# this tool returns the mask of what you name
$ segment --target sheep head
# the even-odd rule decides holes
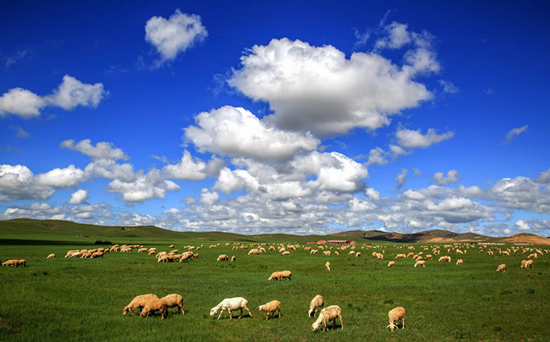
[[[263,311],[264,309],[265,311],[265,305],[262,305],[258,307],[259,312]]]
[[[397,328],[398,328],[397,325],[396,325],[393,323],[389,324],[386,328],[390,328],[391,330],[392,331]]]
[[[123,316],[125,316],[130,310],[130,308],[129,307],[125,307],[123,310]]]
[[[219,306],[215,306],[217,307],[213,307],[210,312],[210,316],[213,317],[214,317],[214,316],[217,312],[219,310]]]
[[[313,331],[317,331],[320,325],[320,322],[314,322],[312,325],[312,327]]]

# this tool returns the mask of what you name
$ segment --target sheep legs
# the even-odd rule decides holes
[[[246,306],[246,305],[244,306],[240,309],[241,313],[240,311],[240,316],[238,318],[239,320],[242,316],[243,312],[243,308],[247,310],[249,314],[250,317],[253,317],[250,311]]]

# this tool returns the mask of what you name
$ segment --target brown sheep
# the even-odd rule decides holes
[[[167,304],[167,308],[178,307],[181,309],[182,316],[183,314],[184,316],[183,302],[183,298],[181,295],[177,294],[171,294],[162,298],[160,298],[165,300]]]
[[[267,312],[266,319],[267,321],[271,313],[272,317],[277,309],[279,312],[279,319],[281,316],[281,311],[280,306],[281,308],[281,304],[278,300],[274,300],[258,307],[259,311],[263,311]]]
[[[123,310],[123,316],[130,312],[132,313],[132,316],[134,316],[133,310],[138,309],[139,309],[145,306],[149,300],[154,299],[159,299],[157,295],[151,294],[148,294],[144,295],[140,295],[135,297]]]
[[[148,318],[150,313],[152,312],[159,311],[161,314],[161,319],[164,319],[165,316],[167,316],[167,308],[168,306],[166,300],[162,298],[161,299],[155,298],[151,298],[146,304],[143,309],[140,316]]]
[[[227,255],[223,254],[219,256],[217,260],[218,261],[225,261],[229,260],[229,257]]]
[[[390,324],[386,327],[389,328],[393,331],[398,326],[394,323],[401,319],[402,321],[402,329],[406,328],[405,327],[405,322],[406,310],[402,307],[397,307],[389,311],[388,315]]]
[[[322,309],[318,318],[312,325],[313,331],[316,331],[321,323],[323,323],[324,327],[323,331],[326,331],[327,323],[333,320],[333,325],[334,327],[336,318],[339,318],[341,322],[341,329],[343,330],[342,310],[338,305],[333,305],[326,308]]]
[[[54,254],[50,254],[46,257],[48,258],[46,259],[55,258],[56,255]]]
[[[498,272],[505,272],[506,270],[506,264],[502,264],[498,266],[497,271]]]

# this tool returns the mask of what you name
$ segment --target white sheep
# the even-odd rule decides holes
[[[402,321],[402,329],[406,328],[405,327],[405,322],[406,310],[402,307],[397,307],[389,311],[388,315],[390,324],[386,327],[389,328],[393,331],[398,326],[394,323],[401,319]]]
[[[128,312],[132,312],[132,316],[134,315],[133,311],[140,308],[144,307],[147,303],[150,300],[154,298],[159,299],[157,295],[151,294],[148,294],[144,295],[136,296],[123,310],[123,315],[125,316]]]
[[[216,306],[211,309],[210,314],[211,317],[215,317],[214,316],[221,307],[221,311],[217,319],[219,320],[224,311],[228,311],[230,316],[230,320],[232,320],[232,314],[231,316],[232,311],[240,310],[240,316],[237,318],[240,319],[243,313],[243,309],[246,309],[251,317],[252,317],[250,310],[246,306],[248,302],[245,298],[241,297],[236,297],[234,298],[229,298],[225,299]]]
[[[502,264],[498,266],[497,271],[498,272],[505,272],[506,270],[506,264]]]
[[[317,295],[311,300],[310,304],[310,308],[308,312],[308,316],[311,317],[315,317],[318,308],[325,306],[324,305],[324,299],[321,295]]]
[[[46,259],[55,258],[56,255],[54,254],[50,254],[46,257],[48,258]]]
[[[329,272],[331,271],[330,266],[330,262],[326,261],[328,262],[325,263],[326,271],[330,271]]]
[[[388,264],[388,267],[392,267],[395,266],[395,262],[394,261],[390,261]]]
[[[165,300],[167,304],[167,308],[178,307],[181,309],[182,316],[183,314],[184,316],[183,302],[183,298],[181,295],[177,294],[171,294],[162,298],[160,298]]]
[[[227,255],[223,254],[221,255],[217,258],[217,261],[225,261],[229,260],[229,257]]]
[[[456,265],[462,265],[463,264],[463,260],[462,259],[458,259]]]
[[[318,318],[312,325],[313,331],[317,331],[318,328],[322,321],[324,325],[323,331],[326,331],[327,323],[333,320],[333,327],[335,326],[336,322],[335,323],[336,318],[339,318],[341,322],[341,329],[343,330],[342,310],[338,305],[333,305],[326,308],[322,309]]]
[[[532,267],[534,263],[535,262],[531,259],[527,260],[522,260],[521,264],[521,268],[524,269],[528,268],[532,268]]]
[[[263,311],[267,312],[266,319],[267,320],[268,320],[270,313],[273,317],[275,311],[278,310],[279,312],[279,319],[281,316],[281,311],[280,306],[281,308],[281,304],[278,300],[274,300],[258,307],[259,311],[259,312]]]

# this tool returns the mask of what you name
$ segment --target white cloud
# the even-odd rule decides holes
[[[256,45],[249,50],[249,54],[241,58],[242,68],[234,71],[228,83],[255,101],[267,101],[274,113],[263,119],[281,129],[310,131],[319,136],[343,134],[357,127],[374,130],[390,123],[390,116],[398,114],[403,110],[416,107],[423,101],[430,99],[432,95],[423,84],[412,81],[411,67],[420,72],[422,68],[415,59],[408,59],[415,64],[408,64],[400,67],[376,53],[355,53],[348,59],[343,52],[331,46],[315,47],[299,40],[292,41],[285,38],[279,40],[274,39],[266,46]]]
[[[407,176],[408,170],[406,169],[401,169],[401,171],[398,175],[394,180],[394,181],[398,182],[397,187],[399,190],[405,183],[407,179],[406,174]]]
[[[214,191],[212,192],[205,188],[201,189],[200,202],[205,203],[203,204],[211,205],[219,201],[220,197],[218,193]]]
[[[71,198],[68,202],[68,204],[79,205],[83,203],[88,199],[89,191],[87,190],[80,189],[75,192],[71,194]]]
[[[225,156],[240,157],[250,157],[258,160],[273,161],[289,159],[297,152],[314,150],[321,142],[308,133],[286,132],[266,125],[250,112],[242,108],[226,106],[219,109],[201,113],[195,117],[198,126],[190,126],[184,129],[185,133],[185,139],[192,142],[200,152],[210,152]]]
[[[450,131],[440,135],[437,134],[434,129],[428,129],[426,135],[424,135],[418,129],[417,131],[406,129],[399,129],[396,133],[396,137],[400,146],[406,148],[412,149],[419,148],[426,148],[436,143],[452,138],[454,135],[454,133]]]
[[[71,110],[78,106],[97,107],[103,98],[110,94],[104,90],[102,83],[90,84],[85,84],[79,81],[75,78],[68,75],[64,75],[62,83],[56,91],[54,91],[52,95],[45,97],[49,104],[55,106],[60,107],[66,110]]]
[[[40,114],[40,110],[46,106],[47,102],[39,96],[27,90],[20,88],[11,89],[0,97],[0,116],[6,116],[10,114],[21,116],[23,118],[27,119],[39,116]]]
[[[177,191],[181,188],[175,183],[165,179],[161,176],[159,171],[155,169],[151,169],[147,174],[144,174],[140,171],[138,175],[136,175],[136,180],[132,182],[125,182],[119,179],[115,179],[109,183],[106,192],[117,193],[121,194],[120,199],[129,202],[143,202],[143,201],[155,198],[165,198],[167,191]]]
[[[77,151],[82,153],[88,156],[93,160],[103,159],[112,160],[128,160],[129,158],[122,150],[118,148],[114,148],[113,144],[109,142],[98,142],[94,147],[90,139],[86,139],[82,140],[75,144],[74,140],[71,139],[61,142],[60,146],[68,149]]]
[[[530,178],[520,176],[513,178],[504,178],[500,180],[494,185],[488,189],[488,198],[497,201],[498,206],[511,209],[522,209],[531,212],[542,213],[546,213],[550,212],[550,192],[548,188],[543,186]]]
[[[529,125],[525,125],[525,126],[519,128],[515,128],[510,131],[506,134],[506,139],[504,142],[504,144],[508,144],[517,136],[523,133],[527,130],[528,126]]]
[[[528,223],[523,220],[517,220],[515,224],[517,229],[527,231],[527,230],[531,230],[531,228]]]
[[[349,207],[352,212],[361,211],[370,211],[376,209],[377,207],[376,205],[368,201],[362,201],[355,197],[349,202]]]
[[[34,176],[33,181],[34,185],[40,188],[48,188],[61,189],[74,188],[83,181],[87,179],[84,171],[78,168],[77,169],[74,165],[70,165],[66,168],[56,168],[46,173],[38,174]]]
[[[372,188],[367,188],[365,192],[365,193],[369,198],[370,200],[375,201],[379,201],[380,199],[380,192]]]
[[[457,87],[451,82],[443,80],[439,80],[439,83],[443,89],[443,92],[453,94],[455,94],[459,92],[459,88]]]
[[[174,60],[180,54],[195,44],[204,40],[208,34],[206,28],[202,25],[200,16],[193,14],[189,15],[176,10],[174,14],[170,16],[168,20],[162,17],[155,16],[148,20],[145,27],[146,34],[145,39],[156,48],[161,57],[157,64],[158,67],[167,61]]]
[[[0,98],[0,116],[6,116],[10,114],[17,115],[23,118],[27,119],[39,116],[41,110],[47,106],[51,106],[60,107],[66,110],[71,110],[78,106],[89,106],[94,108],[98,106],[102,99],[110,94],[103,89],[103,84],[97,83],[93,85],[80,82],[75,78],[68,75],[64,75],[62,84],[50,95],[42,97],[22,88],[14,88],[3,94]]]
[[[396,145],[390,145],[390,150],[393,154],[392,159],[393,160],[397,159],[400,155],[407,155],[413,153],[408,151],[407,151],[401,147]]]
[[[378,147],[374,149],[370,149],[368,161],[365,164],[365,166],[373,165],[377,164],[378,165],[384,165],[388,163],[388,160],[384,158],[386,153],[382,148]]]
[[[408,25],[396,22],[392,22],[392,23],[384,27],[385,32],[387,36],[377,41],[375,45],[375,49],[387,48],[394,49],[398,49],[412,41],[411,35],[408,31]]]
[[[189,151],[185,150],[181,159],[177,164],[170,164],[163,167],[161,171],[166,178],[181,179],[196,181],[200,181],[205,179],[209,176],[217,176],[219,173],[221,168],[223,168],[225,163],[219,159],[213,159],[208,163],[205,162],[198,158],[193,158]]]
[[[447,175],[446,179],[445,176],[443,172],[436,172],[433,177],[434,181],[438,183],[440,185],[446,185],[458,182],[459,180],[459,175],[458,171],[454,170],[448,170]]]

